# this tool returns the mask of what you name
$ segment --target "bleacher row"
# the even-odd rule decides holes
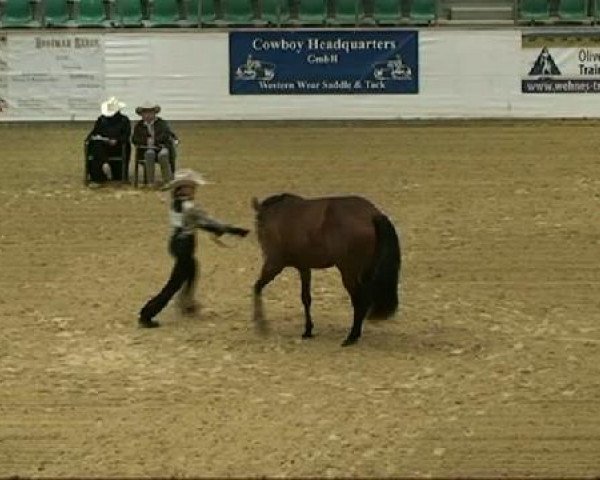
[[[393,25],[403,21],[428,24],[436,19],[437,0],[365,0],[314,0],[0,0],[0,28],[118,27],[159,27],[236,26],[334,25],[379,24]]]
[[[523,22],[532,23],[550,23],[556,21],[560,22],[575,23],[597,22],[600,18],[600,0],[553,0],[521,0],[519,12],[519,20]]]
[[[327,25],[336,26],[432,24],[439,20],[440,0],[0,0],[0,29],[82,27],[105,28],[168,27],[305,26],[316,26]],[[592,22],[600,20],[600,0],[514,0],[515,21],[523,23],[544,23],[556,21],[575,22]]]

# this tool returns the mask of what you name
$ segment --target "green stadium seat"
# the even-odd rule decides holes
[[[333,16],[327,18],[327,23],[334,25],[357,25],[359,16],[362,13],[358,11],[362,4],[360,0],[335,0],[334,5],[334,11]]]
[[[2,3],[2,16],[0,19],[0,26],[4,28],[19,28],[23,27],[30,28],[39,28],[42,26],[40,21],[35,19],[35,15],[36,7],[39,7],[39,1],[35,2],[28,0],[0,0]]]
[[[146,23],[146,26],[153,27],[172,27],[183,26],[180,13],[179,0],[150,0],[150,12],[149,19]]]
[[[184,18],[183,22],[188,26],[197,26],[199,22],[199,0],[183,0]]]
[[[261,0],[260,5],[260,19],[270,25],[280,26],[283,19],[287,19],[289,15],[287,0]]]
[[[199,17],[201,25],[213,26],[217,25],[217,17],[215,4],[214,0],[199,0]]]
[[[558,16],[560,20],[571,22],[584,22],[590,20],[587,11],[587,0],[560,0],[558,8]]]
[[[373,8],[374,8],[373,16],[377,24],[394,25],[399,23],[401,16],[401,7],[400,0],[374,0]]]
[[[112,25],[112,22],[107,18],[106,9],[106,5],[104,0],[76,0],[76,5],[78,5],[78,15],[75,17],[79,27],[108,27]]]
[[[247,25],[255,23],[255,17],[253,9],[252,0],[223,0],[223,20],[226,24],[233,25]]]
[[[44,19],[43,23],[46,28],[62,27],[75,26],[75,22],[71,18],[71,13],[73,4],[67,0],[44,0],[43,6],[44,14]]]
[[[117,0],[118,20],[121,26],[128,27],[139,27],[144,25],[141,0]]]
[[[288,23],[306,25],[321,25],[325,23],[326,17],[326,0],[298,0],[298,18],[289,18]]]
[[[374,18],[374,2],[370,0],[358,0],[359,4],[358,8],[359,12],[359,16],[358,20],[360,24],[365,25],[375,26],[376,22]]]
[[[528,22],[543,21],[549,20],[550,16],[549,0],[520,0],[519,11],[519,20]]]
[[[409,20],[414,23],[430,23],[435,21],[437,17],[437,0],[412,0],[410,5],[409,16]]]

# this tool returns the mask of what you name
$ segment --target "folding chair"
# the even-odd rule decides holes
[[[123,182],[128,182],[129,177],[127,169],[128,162],[127,155],[127,146],[124,142],[121,149],[121,154],[117,156],[109,156],[108,161],[111,162],[120,162],[122,167],[122,178],[121,176]],[[87,138],[84,142],[83,153],[83,162],[84,166],[83,171],[83,181],[86,186],[90,183],[89,172],[89,141]]]

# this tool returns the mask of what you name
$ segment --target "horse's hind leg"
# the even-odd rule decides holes
[[[342,344],[342,346],[348,346],[357,342],[361,335],[362,331],[362,325],[369,308],[370,302],[362,289],[357,289],[359,290],[351,294],[351,299],[354,311],[353,322],[349,335]]]
[[[348,272],[342,272],[342,279],[345,287],[350,295],[354,313],[352,326],[348,336],[341,346],[348,346],[357,342],[361,335],[363,322],[371,305],[371,298],[368,289],[361,285],[358,275],[352,275]]]
[[[305,319],[305,330],[302,336],[305,339],[313,337],[312,330],[314,325],[312,321],[311,314],[310,310],[312,301],[311,296],[311,269],[299,269],[300,274],[301,278],[301,294],[302,302],[304,307]]]

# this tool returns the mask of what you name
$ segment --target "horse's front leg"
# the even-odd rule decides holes
[[[312,301],[311,296],[311,269],[299,269],[301,280],[301,297],[304,309],[305,319],[305,329],[302,338],[306,339],[313,337],[312,330],[314,325],[312,321],[310,309]]]
[[[281,272],[283,268],[280,264],[268,260],[263,264],[260,276],[255,283],[253,288],[254,306],[254,312],[253,319],[255,323],[261,331],[266,331],[267,329],[264,317],[262,298],[261,294],[263,289]]]

